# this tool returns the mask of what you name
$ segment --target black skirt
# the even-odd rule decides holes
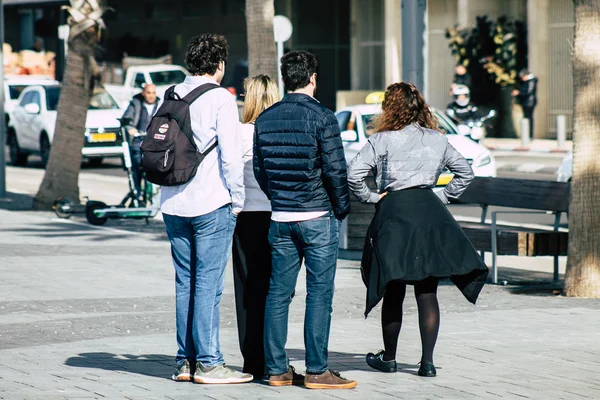
[[[376,306],[383,297],[387,285],[390,281],[398,280],[411,284],[431,277],[450,278],[468,300],[474,304],[487,279],[488,269],[459,225],[445,206],[431,189],[411,188],[390,193],[376,205],[376,212],[367,233],[361,266],[363,280],[367,288],[367,298],[365,316]]]

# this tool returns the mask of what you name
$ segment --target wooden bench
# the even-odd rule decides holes
[[[482,254],[492,252],[492,283],[498,283],[497,255],[531,256],[554,256],[554,281],[559,279],[558,265],[559,256],[567,255],[568,245],[568,233],[558,230],[562,213],[567,213],[570,193],[570,184],[561,182],[498,178],[476,177],[457,202],[450,206],[481,206],[481,216],[478,222],[459,222],[462,228],[473,244]],[[374,206],[364,205],[353,199],[352,212],[344,223],[339,247],[350,250],[362,250],[366,231],[374,213]],[[534,228],[498,224],[498,216],[507,214],[550,214],[554,216],[554,224]],[[516,210],[491,211],[491,223],[487,223],[488,210],[489,206],[511,208]],[[372,180],[368,178],[369,187],[374,188]]]

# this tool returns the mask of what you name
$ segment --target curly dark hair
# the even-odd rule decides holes
[[[315,55],[306,51],[291,51],[283,56],[281,59],[281,74],[285,87],[288,92],[306,87],[310,82],[311,76],[317,72],[318,62]]]
[[[226,62],[228,58],[228,43],[224,36],[210,33],[206,33],[191,39],[188,45],[185,57],[185,62],[188,69],[193,75],[214,75],[217,70],[219,63],[222,61]]]
[[[401,130],[412,123],[416,123],[422,127],[434,130],[439,131],[437,120],[426,103],[423,96],[413,83],[399,82],[401,83],[395,83],[387,87],[382,105],[382,113],[374,118],[370,126],[374,132],[393,131]]]

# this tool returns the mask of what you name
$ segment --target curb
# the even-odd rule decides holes
[[[551,149],[539,149],[528,147],[511,147],[495,146],[491,146],[485,145],[486,148],[491,151],[504,152],[513,152],[521,154],[526,153],[531,153],[536,154],[534,153],[551,154],[566,154],[571,150],[567,149],[561,149],[557,148]]]

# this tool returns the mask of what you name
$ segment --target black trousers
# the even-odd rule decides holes
[[[271,250],[268,240],[268,235],[271,216],[271,212],[241,212],[238,216],[233,241],[233,255],[234,285],[240,349],[244,358],[243,372],[252,374],[256,380],[262,378],[265,374],[264,346],[263,342],[265,305],[268,292],[271,273]]]
[[[534,138],[534,118],[533,120],[534,114],[534,110],[535,106],[531,107],[523,106],[522,107],[524,118],[528,118],[529,122],[530,134],[530,138]]]

